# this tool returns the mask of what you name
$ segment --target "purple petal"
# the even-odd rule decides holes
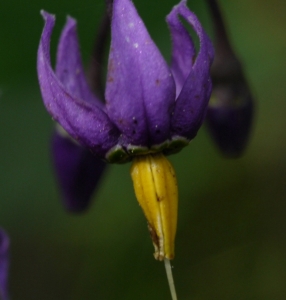
[[[94,96],[91,91],[87,83],[81,58],[77,35],[76,20],[68,16],[66,24],[62,32],[59,43],[58,48],[57,54],[56,73],[58,79],[63,85],[68,92],[73,96],[95,104],[100,108],[103,109],[103,103]]]
[[[9,300],[7,286],[8,288],[8,279],[9,259],[9,238],[8,236],[3,229],[0,228],[0,299],[3,300]]]
[[[183,86],[182,90],[177,99],[172,120],[172,134],[173,136],[177,135],[192,139],[196,134],[201,125],[205,115],[212,87],[209,70],[214,56],[214,51],[211,42],[208,37],[197,18],[186,6],[186,1],[184,0],[174,7],[168,18],[170,24],[176,24],[175,17],[176,19],[180,15],[191,25],[198,36],[200,41],[200,48],[195,61]]]
[[[46,22],[41,38],[38,53],[37,67],[41,91],[44,103],[47,109],[54,119],[75,139],[85,146],[89,148],[102,158],[110,148],[117,144],[119,132],[116,128],[110,121],[107,115],[96,105],[83,100],[71,94],[64,86],[56,76],[51,66],[49,51],[51,33],[55,22],[55,17],[45,12],[41,12]]]
[[[166,140],[169,136],[171,113],[175,99],[175,85],[170,71],[163,57],[149,35],[131,0],[114,0],[112,26],[112,34],[106,91],[106,99],[108,115],[121,131],[129,144],[148,146],[161,143]]]
[[[172,43],[172,52],[171,67],[172,73],[176,83],[176,96],[178,96],[181,91],[183,85],[190,72],[196,57],[196,52],[195,47],[190,35],[177,16],[176,10],[174,8],[171,13],[167,16],[166,20],[168,24],[171,33]]]
[[[60,133],[56,132],[52,139],[52,154],[54,166],[62,196],[64,205],[66,209],[72,212],[81,212],[88,208],[92,196],[105,169],[106,164],[100,159],[94,156],[88,149],[84,148],[72,141],[70,137],[64,136]]]

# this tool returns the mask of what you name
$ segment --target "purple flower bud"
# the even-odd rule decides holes
[[[7,300],[9,299],[8,294],[8,282],[7,284],[8,279],[9,259],[9,238],[8,236],[3,229],[0,228],[0,299],[3,300]]]
[[[243,72],[241,64],[234,52],[230,44],[219,6],[216,0],[208,0],[207,2],[210,8],[215,31],[215,47],[216,51],[214,63],[211,70],[211,74],[213,82],[213,91],[207,112],[206,121],[210,132],[216,144],[224,155],[230,157],[236,157],[241,155],[247,144],[252,123],[254,106],[253,99],[249,86]]]

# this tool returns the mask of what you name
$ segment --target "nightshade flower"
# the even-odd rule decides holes
[[[86,148],[81,146],[75,141],[58,125],[52,138],[52,155],[54,167],[58,183],[62,196],[64,206],[68,211],[77,213],[86,210],[89,206],[91,197],[106,167],[106,163],[94,155]]]
[[[254,103],[252,94],[248,82],[244,75],[243,69],[238,57],[235,54],[230,43],[219,6],[216,0],[207,0],[209,6],[214,26],[215,38],[215,57],[211,72],[213,83],[213,91],[207,112],[206,121],[209,129],[214,140],[222,153],[226,156],[233,157],[237,157],[241,155],[246,147],[251,129],[254,111]]]
[[[76,32],[76,21],[69,16],[61,36],[58,47],[55,73],[50,63],[50,40],[56,17],[42,11],[45,23],[39,46],[37,64],[39,81],[44,104],[54,120],[58,122],[71,137],[107,163],[124,163],[132,160],[131,174],[136,195],[146,217],[155,249],[155,258],[161,260],[174,258],[174,242],[176,230],[178,193],[175,173],[170,163],[165,156],[179,151],[195,137],[203,121],[211,92],[210,68],[213,58],[213,48],[209,39],[195,15],[188,9],[184,0],[174,7],[167,17],[173,43],[171,68],[169,68],[147,31],[131,0],[114,0],[111,25],[111,41],[105,95],[105,104],[99,101],[91,92],[87,84],[81,60]],[[189,33],[180,21],[179,16],[192,26],[200,41],[200,49],[197,54]]]
[[[8,279],[9,259],[9,240],[8,236],[3,229],[0,228],[0,299],[3,300],[9,300],[7,287],[8,285],[7,281]]]

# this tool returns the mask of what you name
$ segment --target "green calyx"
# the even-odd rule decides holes
[[[115,146],[108,151],[105,157],[108,163],[117,163],[119,164],[126,163],[132,160],[133,157],[150,154],[158,153],[162,152],[166,155],[174,154],[178,152],[184,147],[188,145],[190,141],[183,137],[179,136],[175,136],[170,140],[168,140],[158,145],[154,145],[149,148],[141,146],[133,145],[128,145],[125,149],[120,145]]]

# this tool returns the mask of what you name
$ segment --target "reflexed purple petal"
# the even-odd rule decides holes
[[[52,153],[54,166],[62,196],[64,205],[66,209],[72,212],[80,212],[88,208],[93,193],[96,188],[101,177],[105,169],[106,164],[100,159],[94,156],[88,149],[84,148],[72,141],[70,137],[65,137],[57,132],[53,135],[52,144]]]
[[[203,121],[210,95],[212,86],[210,78],[210,67],[213,60],[214,52],[211,42],[208,37],[197,18],[186,6],[186,1],[182,0],[178,5],[174,7],[168,18],[169,20],[179,16],[180,15],[191,25],[198,36],[200,41],[200,49],[192,68],[185,82],[181,92],[176,102],[174,113],[172,120],[172,134],[182,136],[191,139],[195,136]]]
[[[84,145],[92,150],[103,158],[107,151],[117,143],[119,133],[115,126],[110,121],[107,115],[95,105],[74,96],[70,94],[56,76],[52,69],[50,59],[49,48],[51,35],[55,20],[55,17],[43,11],[43,16],[46,22],[41,38],[38,53],[38,59],[37,64],[39,81],[44,103],[47,109],[54,119],[61,124],[64,129],[74,138]]]
[[[68,16],[66,24],[62,32],[59,43],[58,48],[57,54],[56,73],[58,79],[63,85],[68,92],[73,96],[97,105],[98,107],[103,109],[103,103],[99,100],[95,98],[90,89],[87,83],[85,76],[81,58],[77,35],[76,22],[73,18],[69,17]]]
[[[166,20],[169,26],[170,31],[172,40],[172,53],[171,68],[176,84],[176,95],[178,96],[180,92],[185,81],[189,74],[196,57],[196,50],[193,42],[190,35],[177,16],[176,10],[173,9],[171,13],[167,16]]]
[[[130,144],[146,146],[163,142],[169,137],[170,121],[171,111],[173,108],[175,96],[175,85],[170,71],[166,63],[147,31],[133,4],[130,0],[114,0],[112,27],[111,49],[110,50],[106,94],[106,99],[108,115],[127,139]]]
[[[3,229],[0,228],[0,299],[3,300],[8,300],[8,279],[9,259],[9,240],[8,236]]]

